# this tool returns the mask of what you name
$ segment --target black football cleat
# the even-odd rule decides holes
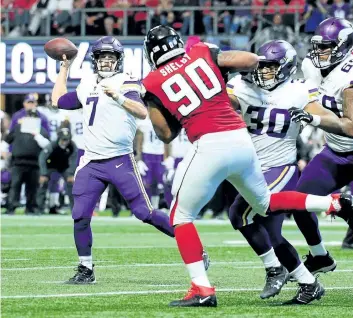
[[[180,300],[173,301],[168,305],[171,307],[217,307],[217,301],[215,293],[215,288],[211,288],[207,287],[199,286],[193,283],[191,287],[184,298]]]
[[[207,271],[210,265],[210,258],[207,252],[204,250],[202,254],[203,261],[206,272]]]
[[[313,256],[309,251],[309,254],[303,257],[307,258],[304,262],[304,264],[311,274],[325,273],[336,270],[337,264],[334,258],[329,255],[331,254],[327,253],[327,254],[323,256],[319,255],[320,256]]]
[[[304,305],[308,304],[314,300],[320,300],[321,298],[325,293],[325,291],[323,285],[316,279],[315,278],[315,282],[311,284],[298,284],[299,286],[297,293],[294,298],[288,301],[283,303],[283,305]]]
[[[283,287],[288,281],[290,276],[289,273],[285,267],[281,265],[280,267],[274,267],[266,268],[266,282],[263,290],[259,297],[262,299],[266,299],[278,295]]]
[[[77,271],[75,275],[67,281],[66,280],[65,284],[94,284],[97,282],[96,281],[93,269],[92,270],[88,268],[81,264],[79,264],[77,268]]]

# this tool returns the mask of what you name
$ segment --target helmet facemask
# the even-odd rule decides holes
[[[99,75],[99,76],[103,78],[107,78],[112,76],[122,71],[123,56],[124,55],[116,52],[104,51],[93,52],[94,66],[95,70]]]
[[[278,62],[274,61],[261,61],[259,64],[258,68],[253,72],[253,81],[260,87],[264,89],[271,89],[275,87],[279,83],[278,78],[280,68],[280,64]]]
[[[338,47],[334,41],[323,41],[320,36],[314,36],[311,41],[313,48],[310,54],[310,58],[312,62],[315,67],[320,69],[324,69],[328,68],[334,64],[338,63],[341,59],[338,58],[343,54],[338,52]]]

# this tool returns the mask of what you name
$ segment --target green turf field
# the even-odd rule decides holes
[[[321,229],[330,251],[338,261],[338,267],[335,272],[319,276],[326,289],[326,294],[322,299],[307,306],[295,307],[281,306],[281,302],[289,299],[294,295],[296,288],[295,283],[289,283],[278,297],[266,301],[260,300],[259,295],[264,283],[264,271],[259,261],[239,233],[234,232],[228,222],[216,221],[200,221],[196,223],[205,246],[211,257],[210,278],[218,290],[218,308],[194,308],[186,309],[168,308],[169,301],[182,297],[188,288],[190,283],[173,239],[169,238],[158,232],[151,226],[139,223],[135,219],[125,218],[96,217],[93,221],[94,243],[93,256],[95,261],[97,285],[79,286],[64,285],[63,281],[72,276],[77,260],[72,233],[72,222],[69,216],[45,216],[39,217],[17,216],[3,216],[2,220],[1,251],[2,263],[2,284],[1,289],[2,317],[181,317],[353,317],[353,250],[341,250],[339,245],[345,233],[346,225],[337,220],[323,223]],[[307,250],[303,238],[295,226],[290,224],[285,226],[284,235],[298,247],[299,252],[304,255]]]

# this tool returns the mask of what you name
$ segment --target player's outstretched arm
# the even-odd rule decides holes
[[[333,133],[344,136],[353,137],[353,127],[346,124],[344,119],[337,117],[334,113],[329,110],[324,108],[321,104],[316,101],[310,103],[303,109],[293,108],[289,109],[290,114],[292,118],[292,121],[297,122],[302,121],[314,126],[318,127],[330,133]]]
[[[52,106],[57,108],[58,104],[59,98],[67,93],[67,78],[71,62],[71,61],[66,58],[66,55],[63,55],[63,61],[61,64],[59,73],[56,82],[55,82],[51,97],[52,101]]]
[[[231,51],[220,52],[217,57],[218,67],[225,68],[234,69],[239,72],[250,72],[257,68],[259,60],[260,59],[258,55],[248,52],[231,50]]]

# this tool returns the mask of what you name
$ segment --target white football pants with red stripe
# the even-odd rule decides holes
[[[217,188],[224,180],[228,180],[238,191],[249,204],[252,208],[252,213],[265,216],[270,203],[270,192],[265,181],[257,155],[251,139],[246,129],[235,130],[208,134],[203,136],[193,144],[184,159],[178,166],[173,183],[172,192],[174,198],[171,207],[171,211],[170,220],[172,225],[193,222],[200,211],[209,201],[213,196]]]

